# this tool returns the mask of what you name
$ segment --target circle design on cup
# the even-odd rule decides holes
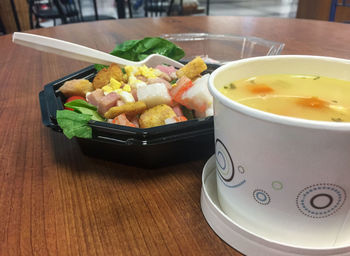
[[[258,204],[266,205],[270,203],[271,199],[268,193],[265,191],[261,189],[257,189],[253,191],[253,196],[256,202],[260,203]]]
[[[222,153],[223,152],[218,152],[217,156],[216,160],[217,158],[217,162],[218,164],[221,169],[221,170],[225,170],[227,171],[226,165],[226,161]],[[224,174],[228,174],[226,173],[228,172],[224,173]]]
[[[282,190],[283,188],[283,183],[279,181],[273,181],[272,184],[272,188],[275,190]]]
[[[243,166],[239,165],[238,167],[238,171],[242,174],[246,173],[245,172],[245,170]]]
[[[216,157],[217,169],[221,177],[224,181],[228,182],[232,180],[234,176],[234,167],[232,159],[227,149],[220,139],[216,139],[216,143],[215,147],[216,153]]]
[[[318,194],[314,196],[313,196],[310,201],[312,207],[316,208],[317,209],[325,209],[331,205],[333,201],[333,197],[331,195],[327,194]],[[326,199],[326,203],[324,203],[324,198]],[[317,201],[318,201],[320,202],[317,203]],[[317,200],[318,199],[320,200]],[[316,201],[316,204],[315,202]]]
[[[346,193],[344,189],[340,186],[333,184],[324,183],[312,185],[303,189],[298,195],[296,199],[296,203],[299,210],[305,215],[312,218],[324,218],[332,215],[340,209],[344,203],[346,199]]]

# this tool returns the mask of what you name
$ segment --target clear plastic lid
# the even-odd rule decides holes
[[[191,51],[191,55],[187,55],[181,60],[188,61],[199,55],[204,59],[206,63],[216,64],[220,65],[230,61],[251,57],[271,55],[278,55],[284,47],[284,43],[269,41],[261,38],[240,36],[224,34],[191,33],[185,33],[181,34],[167,34],[161,35],[161,37],[173,42],[184,50],[186,53]]]

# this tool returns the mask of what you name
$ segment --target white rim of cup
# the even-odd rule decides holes
[[[268,60],[281,59],[312,59],[324,61],[342,62],[343,63],[349,65],[349,71],[350,69],[350,60],[338,58],[321,56],[303,55],[279,55],[275,56],[265,56],[248,58],[234,61],[228,63],[220,67],[211,73],[208,87],[211,94],[224,105],[232,109],[244,114],[258,119],[290,126],[294,126],[308,128],[327,130],[350,131],[350,122],[341,122],[321,121],[317,121],[304,119],[285,116],[274,114],[249,107],[234,101],[225,96],[215,87],[214,82],[215,77],[218,73],[226,70],[243,63],[245,64],[251,62],[264,59]]]

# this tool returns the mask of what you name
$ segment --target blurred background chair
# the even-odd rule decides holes
[[[41,27],[40,23],[47,20],[53,20],[53,25],[56,26],[56,20],[59,19],[61,24],[63,24],[81,21],[80,14],[75,4],[74,0],[49,0],[44,4],[39,0],[27,0],[29,5],[29,13],[30,25],[31,29],[35,28],[39,28]],[[35,25],[33,24],[35,20]]]
[[[348,0],[332,0],[331,4],[329,17],[329,21],[335,21],[336,14],[336,10],[340,7],[350,7],[350,1]],[[350,18],[349,16],[349,20],[345,20],[342,22],[349,23],[350,23]]]
[[[203,7],[199,6],[198,0],[177,0],[179,1],[171,0],[142,0],[146,2],[144,3],[145,17],[152,16],[159,16],[186,15],[190,15],[204,13],[206,9],[206,14],[209,15],[209,0],[206,0],[206,8]]]
[[[59,13],[61,14],[63,19],[65,19],[65,23],[72,23],[81,21],[81,14],[79,10],[76,5],[75,0],[52,0],[54,4],[57,8]]]
[[[112,15],[108,15],[104,14],[101,15],[98,9],[98,5],[97,0],[77,0],[78,2],[81,17],[81,21],[84,22],[86,22],[100,20],[116,19],[117,18]],[[82,13],[82,9],[85,9],[87,5],[93,9],[93,14],[90,13],[89,15],[83,14]],[[102,3],[106,2],[107,1],[102,1]],[[85,8],[83,6],[82,8],[82,3],[85,7]],[[112,4],[110,8],[114,8],[112,6]],[[111,1],[108,2],[111,3]]]
[[[170,11],[171,13],[173,6],[174,8],[173,0],[144,0],[144,5],[145,17],[153,17],[157,16],[170,15]]]
[[[0,35],[6,34],[6,30],[1,18],[0,16]]]

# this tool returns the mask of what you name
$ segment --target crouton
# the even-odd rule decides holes
[[[94,89],[90,81],[89,81],[85,79],[72,79],[74,80],[67,81],[59,88],[59,92],[60,90],[66,97],[77,96],[85,97],[87,92],[92,92]]]
[[[122,70],[118,65],[113,63],[108,68],[104,68],[98,72],[94,79],[92,83],[95,89],[101,88],[110,83],[110,79],[113,78],[118,81],[122,81],[123,79],[123,74]]]
[[[182,76],[186,76],[190,79],[193,80],[198,77],[201,73],[207,69],[207,67],[204,61],[199,57],[197,57],[191,61],[181,68],[176,72],[176,74],[180,79]]]
[[[143,112],[140,116],[139,123],[141,128],[147,128],[164,125],[165,124],[165,120],[169,118],[176,117],[176,115],[172,108],[167,105],[163,104],[161,104],[147,110]]]
[[[130,103],[126,103],[122,105],[113,107],[111,108],[104,114],[105,118],[110,119],[112,119],[121,114],[124,114],[132,116],[141,113],[147,109],[147,107],[145,103],[141,101],[137,101],[139,102]]]
[[[137,91],[137,96],[138,100],[144,101],[146,104],[148,108],[150,108],[157,105],[164,104],[170,104],[171,102],[171,97],[167,88],[165,84],[161,83],[153,83],[155,84],[150,84],[144,87],[140,87]]]

